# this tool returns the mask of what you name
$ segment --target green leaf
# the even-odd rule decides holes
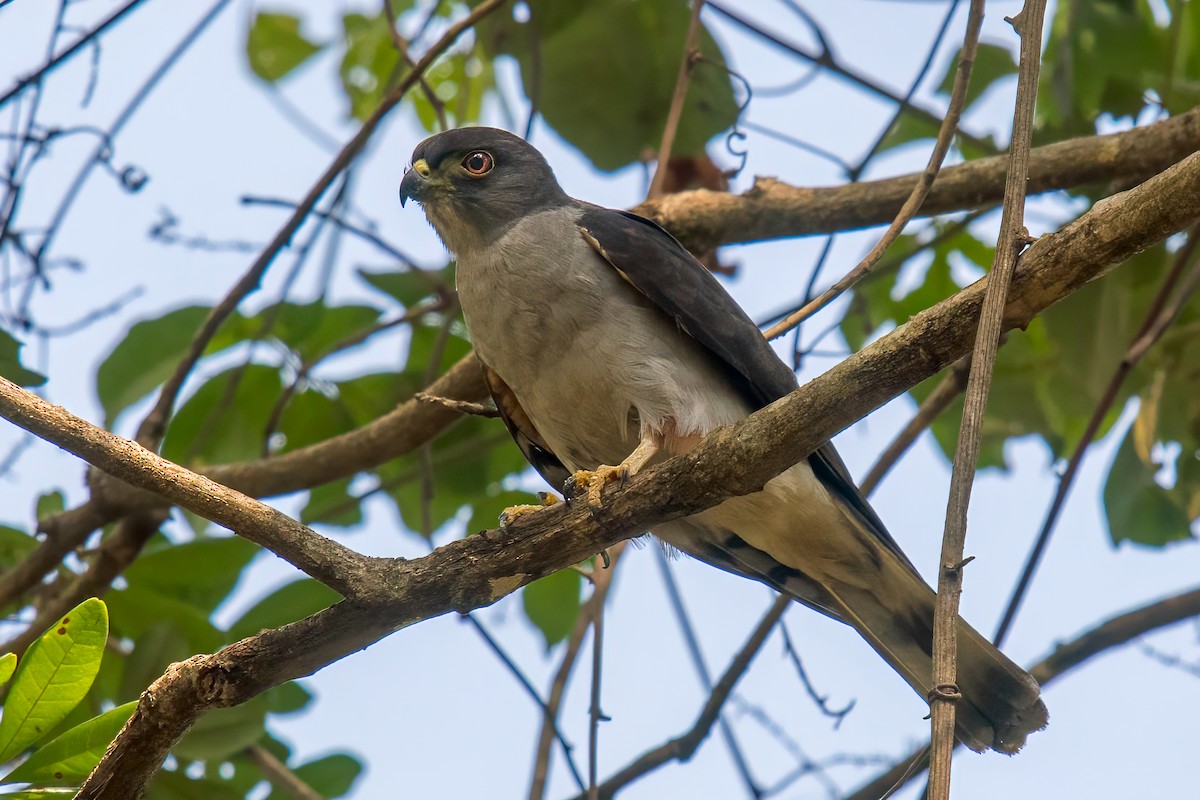
[[[319,795],[330,800],[347,795],[362,771],[362,764],[355,758],[346,754],[333,754],[299,766],[294,769],[295,774]],[[291,795],[276,789],[268,796],[267,800],[290,800]]]
[[[1015,75],[1019,69],[1010,49],[1002,45],[980,42],[977,46],[974,65],[963,108],[964,112],[989,89],[997,82],[1009,75]],[[961,48],[950,61],[938,91],[947,96],[951,93],[961,52]]]
[[[309,303],[282,303],[269,306],[246,321],[257,337],[260,332],[285,344],[302,360],[310,360],[329,351],[333,346],[350,336],[370,329],[378,322],[381,311],[375,307],[363,305],[330,306],[320,301]]]
[[[449,287],[454,286],[454,262],[439,270],[404,269],[373,272],[362,269],[357,270],[358,274],[367,284],[395,300],[404,308],[409,308],[424,300],[437,294],[439,285]]]
[[[155,627],[165,623],[184,636],[192,653],[213,651],[225,643],[225,636],[212,625],[207,612],[188,602],[139,584],[130,584],[127,588],[117,591],[110,591],[106,597],[112,615],[114,635],[137,641]]]
[[[455,127],[479,120],[484,98],[495,89],[495,78],[492,60],[480,59],[475,50],[465,52],[455,52],[438,61],[426,74],[426,81],[437,98],[441,101],[449,126]],[[410,94],[417,119],[427,132],[437,131],[441,125],[436,110],[424,91],[418,91]]]
[[[337,603],[341,598],[335,591],[312,579],[304,578],[284,585],[257,603],[228,628],[230,638],[236,640],[256,634],[262,630],[276,627],[299,620]]]
[[[278,369],[255,364],[231,368],[209,379],[181,407],[170,424],[162,449],[163,456],[177,463],[225,463],[261,457],[268,420],[283,387]]]
[[[61,491],[56,490],[39,496],[36,502],[36,518],[40,523],[49,517],[62,512],[65,507],[65,498]]]
[[[525,615],[542,634],[548,650],[569,636],[579,614],[582,576],[573,569],[564,569],[529,584],[522,590],[522,602]]]
[[[195,652],[184,635],[168,620],[150,626],[134,640],[133,650],[126,656],[119,684],[116,690],[107,696],[118,700],[137,698],[155,680],[162,675],[169,664],[186,659]],[[119,609],[114,608],[114,634],[119,633],[115,618]]]
[[[19,359],[19,352],[23,344],[4,330],[0,330],[0,376],[6,378],[19,386],[28,387],[42,386],[48,380],[43,376],[22,366]]]
[[[1095,132],[1096,121],[1106,114],[1119,118],[1136,116],[1146,105],[1151,92],[1168,96],[1179,112],[1195,104],[1198,95],[1177,81],[1172,88],[1173,77],[1165,72],[1170,45],[1167,29],[1158,25],[1149,3],[1092,3],[1059,3],[1051,26],[1041,69],[1037,117],[1042,136],[1056,139]],[[1183,4],[1185,14],[1196,16],[1195,4]]]
[[[6,782],[32,783],[41,786],[76,786],[83,782],[100,760],[109,745],[137,707],[137,701],[132,701],[104,713],[70,729],[39,749],[17,769],[5,777]]]
[[[296,713],[305,709],[314,699],[313,694],[296,681],[291,681],[274,687],[263,693],[269,713],[283,715]]]
[[[36,641],[21,659],[0,719],[0,763],[8,761],[45,735],[72,711],[88,692],[99,669],[108,635],[108,616],[105,604],[97,598],[91,598],[76,606]]]
[[[883,152],[912,142],[936,138],[939,131],[939,125],[928,119],[905,111],[898,117],[895,123],[891,126],[881,142],[878,152]]]
[[[12,677],[16,668],[18,659],[17,654],[9,652],[3,655],[0,659],[0,687],[7,683]]]
[[[322,47],[300,34],[300,19],[293,15],[282,13],[271,13],[258,11],[247,35],[246,49],[249,65],[254,74],[268,83],[274,83],[290,73],[319,51]]]
[[[366,374],[337,384],[338,399],[349,415],[355,427],[361,426],[378,418],[410,398],[423,383],[410,375],[393,372]]]
[[[204,761],[218,761],[228,758],[263,738],[267,707],[265,699],[261,695],[237,706],[216,709],[202,716],[197,722],[172,750],[173,754],[182,759]]]
[[[360,500],[349,491],[354,478],[347,478],[316,487],[309,491],[308,499],[300,514],[300,521],[309,525],[320,523],[341,527],[349,527],[359,525],[364,519]]]
[[[372,17],[356,13],[345,14],[342,19],[346,51],[339,68],[339,74],[343,88],[350,102],[350,116],[363,121],[375,111],[399,62],[399,55],[394,44],[388,21],[382,12]]]
[[[427,497],[423,482],[426,475],[425,464],[420,453],[410,454],[381,467],[377,473],[397,505],[405,525],[411,530],[424,535],[427,521],[430,534],[457,514],[462,508],[471,506],[488,492],[498,490],[500,482],[508,475],[524,471],[528,465],[504,428],[495,421],[474,417],[463,420],[436,438],[430,446],[432,450],[429,463],[432,479],[432,495]],[[489,507],[496,508],[489,500]]]
[[[1192,538],[1188,514],[1171,493],[1156,482],[1155,475],[1162,465],[1146,462],[1137,454],[1132,427],[1126,434],[1110,469],[1104,488],[1104,501],[1110,536],[1115,545],[1127,541],[1161,548],[1168,543]]]
[[[520,64],[525,91],[549,125],[580,150],[601,170],[614,170],[638,161],[659,147],[681,60],[690,13],[684,2],[637,3],[624,0],[594,0],[588,3],[536,0],[529,3],[530,21],[520,25],[508,15],[497,15],[481,28],[481,39],[489,52],[513,54]],[[693,67],[673,154],[682,156],[699,154],[708,140],[731,126],[738,113],[732,83],[719,47],[702,23],[698,48],[705,57]]]
[[[206,777],[192,778],[182,771],[170,771],[163,769],[158,772],[150,783],[145,800],[244,800],[247,792],[236,787],[223,780]]]
[[[211,309],[205,306],[189,306],[170,311],[160,317],[135,323],[97,369],[96,386],[98,398],[105,413],[105,426],[111,428],[114,420],[125,409],[145,396],[171,376]],[[228,347],[244,338],[238,328],[245,323],[240,315],[236,314],[220,329],[204,352],[210,355]]]
[[[202,538],[179,544],[166,544],[146,551],[123,573],[130,586],[150,589],[163,595],[175,597],[205,612],[211,612],[231,593],[243,570],[261,550],[258,546],[237,536],[222,535]]]
[[[8,526],[0,525],[0,572],[11,568],[25,559],[37,546],[37,539],[23,531]]]

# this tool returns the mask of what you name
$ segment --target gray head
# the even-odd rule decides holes
[[[451,252],[457,253],[487,245],[520,220],[532,214],[569,204],[573,201],[564,193],[543,156],[524,140],[503,130],[485,127],[469,127],[451,130],[430,137],[419,144],[413,152],[411,168],[406,172],[400,187],[401,204],[411,197],[421,204],[430,222]]]

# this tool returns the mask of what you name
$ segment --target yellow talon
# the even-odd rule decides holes
[[[557,496],[544,492],[538,492],[539,504],[521,504],[505,508],[499,516],[500,527],[506,527],[522,516],[537,512],[560,502]]]
[[[586,487],[589,506],[593,508],[599,508],[602,503],[602,493],[604,488],[608,483],[623,482],[629,473],[625,465],[612,466],[602,465],[593,470],[580,470],[574,473],[573,478],[576,490],[580,492]]]

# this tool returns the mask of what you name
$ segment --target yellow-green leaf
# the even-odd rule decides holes
[[[101,600],[91,597],[67,613],[33,644],[19,663],[0,721],[0,762],[6,762],[48,733],[74,709],[90,689],[102,660],[108,631],[107,609]]]

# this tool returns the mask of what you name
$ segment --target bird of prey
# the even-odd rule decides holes
[[[709,431],[738,421],[797,388],[796,376],[776,355],[753,322],[706,269],[668,232],[644,217],[575,200],[563,192],[544,156],[521,138],[496,128],[474,127],[445,131],[418,144],[400,188],[401,201],[416,200],[457,263],[457,287],[467,327],[497,408],[529,462],[554,486],[572,479],[593,505],[601,503],[605,483],[632,475],[647,464],[689,451]],[[656,527],[653,533],[670,545],[720,569],[757,580],[851,627],[923,698],[933,690],[931,650],[935,597],[858,489],[832,445],[827,445],[767,483],[763,490]],[[1048,715],[1035,680],[959,619],[957,735],[970,749],[1016,753],[1030,732],[1044,728]]]

